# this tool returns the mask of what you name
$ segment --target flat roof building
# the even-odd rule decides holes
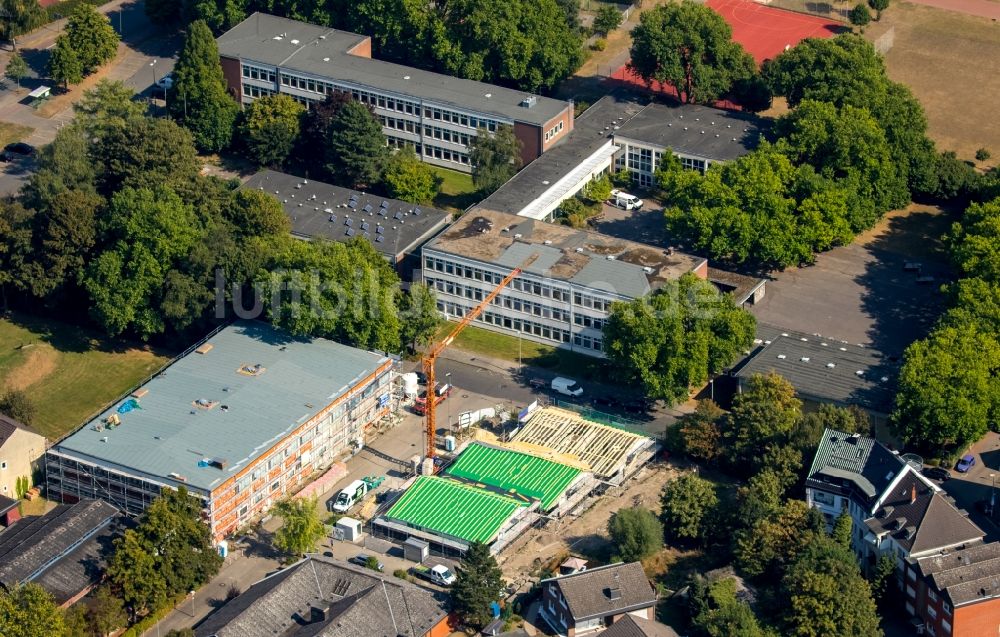
[[[792,384],[801,399],[815,403],[829,403],[844,407],[856,405],[866,410],[875,425],[884,423],[893,406],[899,364],[888,359],[876,349],[762,324],[758,326],[758,335],[753,352],[731,372],[743,387],[752,375],[776,372]]]
[[[661,104],[649,104],[614,131],[614,141],[621,149],[616,162],[616,169],[628,169],[641,186],[651,186],[663,153],[669,150],[679,158],[683,167],[704,172],[712,164],[734,160],[754,150],[759,144],[762,135],[769,127],[770,121],[750,114],[691,104],[668,106]]]
[[[294,491],[312,473],[323,469],[364,440],[367,427],[389,413],[394,362],[387,357],[323,339],[297,339],[262,322],[241,321],[221,329],[173,361],[139,389],[51,448],[46,456],[48,497],[68,504],[83,498],[101,498],[130,513],[140,513],[163,489],[183,486],[205,502],[206,518],[217,541],[264,513],[275,501]]]
[[[370,37],[256,12],[217,39],[223,71],[231,92],[246,104],[263,95],[286,93],[304,105],[323,100],[328,93],[344,92],[371,106],[381,122],[391,146],[413,145],[418,155],[426,162],[470,173],[469,143],[480,126],[494,132],[499,125],[511,125],[522,144],[522,158],[525,165],[562,140],[573,129],[574,104],[516,90],[372,59]]]
[[[264,170],[254,175],[242,186],[246,189],[258,189],[264,191],[278,199],[291,223],[293,235],[300,238],[320,238],[342,242],[356,237],[365,239],[393,265],[404,279],[410,280],[414,268],[419,268],[419,250],[422,245],[447,225],[451,217],[450,213],[435,208],[382,197],[270,170]]]
[[[471,211],[424,246],[422,279],[437,290],[439,310],[447,317],[461,318],[516,267],[523,270],[476,321],[486,329],[517,334],[529,339],[602,357],[602,331],[611,303],[642,297],[689,272],[707,278],[707,259],[524,217],[484,210]]]

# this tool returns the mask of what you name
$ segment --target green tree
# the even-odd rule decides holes
[[[228,93],[221,66],[216,42],[207,24],[202,19],[189,24],[183,46],[173,73],[174,80],[168,101],[173,118],[191,131],[198,149],[207,152],[217,152],[230,145],[239,108],[238,104]]]
[[[727,93],[735,82],[752,78],[756,72],[756,65],[752,57],[739,44],[732,42],[732,30],[722,17],[707,6],[687,0],[680,3],[660,6],[643,13],[640,17],[640,23],[631,31],[632,39],[630,68],[647,82],[657,81],[673,86],[683,103],[710,103]]]
[[[660,515],[667,537],[676,540],[700,540],[706,537],[708,519],[718,502],[714,484],[692,473],[687,473],[666,483],[661,496],[662,511]]]
[[[17,84],[20,89],[20,80],[27,75],[28,71],[27,65],[20,53],[15,51],[11,55],[5,70],[5,75],[9,78],[14,80]]]
[[[353,32],[371,34],[375,56],[414,66],[424,66],[433,58],[430,46],[433,34],[442,27],[439,17],[429,4],[418,0],[357,0],[350,3],[350,11],[346,12],[346,28]]]
[[[63,616],[64,630],[61,637],[93,637],[94,632],[88,624],[87,609],[84,604],[78,603],[66,609]]]
[[[107,17],[99,12],[94,6],[88,3],[80,3],[69,16],[65,29],[65,33],[71,47],[76,53],[85,72],[90,73],[116,56],[119,41],[119,36],[110,23]]]
[[[113,130],[121,129],[134,124],[145,114],[146,110],[144,105],[133,100],[135,92],[120,81],[113,81],[102,79],[96,86],[84,92],[80,99],[72,105],[76,120],[87,132],[90,138],[103,139]]]
[[[953,224],[949,239],[953,264],[967,276],[975,276],[994,283],[1000,283],[1000,197],[984,203],[972,203],[966,210],[960,223]]]
[[[0,397],[0,413],[1,413],[25,425],[30,425],[33,423],[37,410],[33,402],[23,390],[12,388],[4,392]]]
[[[176,0],[146,0],[144,4],[145,13],[152,23],[160,25],[167,25],[180,19],[183,2]]]
[[[316,497],[308,498],[291,498],[278,502],[273,508],[273,514],[280,516],[282,520],[282,526],[274,533],[274,546],[287,555],[297,557],[314,550],[318,542],[325,535],[325,529],[322,521],[319,516]]]
[[[864,4],[859,3],[853,7],[849,13],[849,19],[852,25],[862,27],[867,26],[871,21],[871,14],[867,6]]]
[[[333,92],[328,94],[323,101],[313,103],[303,116],[301,124],[301,130],[298,142],[300,156],[311,158],[326,158],[326,148],[330,134],[330,127],[333,120],[345,105],[354,101],[348,92]]]
[[[151,189],[166,187],[181,191],[191,188],[197,177],[201,166],[190,132],[168,119],[145,117],[132,122],[128,126],[111,128],[104,138],[99,140],[95,148],[87,149],[90,156],[101,164],[99,168],[98,191],[108,198],[124,188]]]
[[[869,585],[861,576],[853,552],[828,537],[820,537],[808,545],[790,567],[782,580],[782,590],[789,600],[789,606],[785,613],[785,634],[800,637],[819,637],[829,635],[849,637],[881,637],[882,633]]]
[[[286,241],[281,247],[268,267],[258,275],[257,284],[264,290],[265,308],[271,323],[296,335],[328,337],[354,346],[385,351],[399,351],[400,319],[397,303],[399,280],[394,270],[365,239],[356,239],[347,243]]]
[[[62,34],[57,39],[49,57],[47,73],[55,82],[62,82],[67,90],[69,85],[79,83],[83,77],[83,65],[66,34]]]
[[[692,458],[710,463],[719,457],[723,451],[722,446],[720,423],[725,413],[713,400],[699,400],[695,411],[682,416],[679,423],[680,433],[683,440],[684,451]]]
[[[853,529],[852,519],[849,513],[845,511],[840,514],[835,521],[834,526],[832,530],[831,537],[834,541],[848,549],[851,549],[851,540]]]
[[[975,156],[976,160],[982,162],[988,161],[992,156],[991,152],[985,147],[981,147],[976,151]]]
[[[166,633],[164,637],[196,637],[196,634],[193,629],[189,628],[184,628],[180,629],[174,629]]]
[[[876,12],[875,21],[880,21],[883,10],[884,12],[889,6],[891,0],[868,0],[868,4],[870,8]]]
[[[433,289],[426,285],[419,283],[412,283],[407,293],[403,294],[399,303],[400,315],[402,320],[400,341],[404,344],[411,344],[414,349],[428,345],[433,339],[439,326],[443,323],[443,319],[437,309],[436,295]]]
[[[869,581],[872,590],[872,594],[876,602],[881,603],[887,599],[886,594],[890,592],[890,586],[894,587],[895,575],[897,564],[895,556],[890,553],[881,553],[874,569],[871,574]]]
[[[126,187],[111,198],[107,231],[112,239],[108,249],[101,253],[88,267],[83,283],[90,296],[92,317],[111,335],[117,335],[131,329],[144,339],[164,331],[166,325],[161,309],[163,281],[178,259],[186,255],[198,240],[199,228],[193,209],[168,188],[134,190]]]
[[[801,402],[795,396],[795,388],[786,380],[773,372],[767,375],[755,374],[749,379],[748,386],[735,397],[732,410],[726,424],[726,438],[730,464],[742,473],[753,473],[768,446],[784,439],[793,429],[801,417]]]
[[[5,19],[0,21],[0,41],[10,40],[16,51],[16,37],[37,28],[46,22],[46,12],[39,4],[37,0],[0,0],[0,13]]]
[[[622,22],[622,15],[614,5],[600,5],[593,22],[593,28],[595,32],[606,37],[610,32],[618,28]]]
[[[115,548],[107,569],[107,575],[125,603],[135,611],[158,608],[167,600],[169,594],[165,574],[159,570],[157,557],[154,550],[138,531],[127,530],[124,536],[115,540]]]
[[[749,527],[739,529],[735,532],[733,551],[736,564],[747,576],[756,577],[764,575],[775,576],[781,573],[785,566],[795,561],[804,548],[816,541],[819,535],[824,535],[825,521],[820,513],[801,500],[788,500],[770,516],[759,519]]]
[[[205,22],[214,34],[221,34],[235,26],[246,18],[246,9],[248,4],[247,0],[188,0],[182,5],[181,18],[188,23],[200,20]]]
[[[783,501],[784,487],[777,472],[766,468],[750,478],[746,486],[739,487],[737,491],[738,503],[736,515],[739,522],[742,526],[748,528],[752,527],[762,520],[768,519],[780,511]]]
[[[709,374],[719,372],[750,346],[754,335],[755,321],[752,315],[735,305],[730,296],[721,294],[708,282],[689,274],[669,282],[651,296],[629,302],[613,304],[608,321],[604,328],[604,349],[619,378],[640,383],[650,397],[678,402],[687,398],[690,387],[708,381]]]
[[[1000,368],[1000,346],[995,332],[983,330],[975,325],[960,327],[944,326],[932,332],[927,338],[914,342],[907,348],[899,378],[895,409],[892,419],[896,433],[910,445],[923,450],[936,452],[960,448],[985,434],[989,423],[995,423],[1000,415],[1000,381],[994,371]]]
[[[368,106],[359,102],[351,101],[341,106],[329,124],[326,153],[326,167],[339,184],[352,188],[372,186],[380,181],[390,155],[381,126]]]
[[[663,546],[664,529],[663,525],[651,511],[642,507],[620,509],[611,516],[608,523],[608,532],[615,547],[615,554],[626,562],[639,561],[653,554]]]
[[[739,600],[736,595],[736,585],[734,577],[727,577],[711,582],[705,582],[699,575],[692,583],[690,591],[691,619],[692,625],[702,633],[711,637],[767,637],[749,605]]]
[[[477,134],[470,142],[470,161],[472,165],[472,182],[482,194],[487,195],[496,190],[513,176],[522,166],[521,151],[521,143],[515,135],[512,126],[500,125],[495,133],[491,133],[484,127],[477,128]]]
[[[502,576],[502,572],[493,556],[486,545],[478,541],[471,544],[456,569],[456,581],[451,588],[451,596],[455,610],[466,624],[478,629],[486,625],[492,618],[490,604],[501,599],[505,585]]]
[[[245,108],[243,121],[241,125],[241,138],[248,151],[250,159],[261,166],[280,167],[290,155],[299,134],[301,117],[303,112],[302,106],[289,96],[281,93],[259,97]]]
[[[251,189],[237,189],[231,193],[230,199],[222,209],[221,214],[244,237],[282,236],[288,234],[291,230],[291,224],[280,202],[272,195],[264,191]]]
[[[93,632],[103,636],[111,633],[127,625],[128,619],[122,600],[115,596],[107,586],[99,586],[92,596],[93,600],[88,611],[88,619]]]
[[[434,170],[431,166],[423,162],[418,158],[411,145],[407,145],[392,154],[387,163],[383,178],[389,195],[394,198],[409,202],[425,205],[430,205],[440,191],[443,180]]]
[[[61,635],[64,631],[64,620],[62,612],[51,595],[37,584],[29,582],[21,585],[14,586],[10,589],[4,588],[0,591],[0,634],[21,637],[51,637]]]
[[[594,203],[601,203],[609,199],[612,188],[611,180],[606,172],[588,182],[584,188],[584,197]]]
[[[788,442],[806,457],[814,453],[819,443],[823,431],[828,428],[846,432],[867,434],[872,430],[866,412],[854,406],[847,408],[840,407],[825,403],[816,410],[805,413],[791,433]]]

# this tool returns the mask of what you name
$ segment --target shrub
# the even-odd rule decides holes
[[[991,153],[988,149],[984,148],[979,148],[976,152],[975,157],[977,161],[988,161],[991,157]]]
[[[595,51],[603,51],[606,49],[607,43],[606,39],[602,38],[597,38],[590,46],[590,48]]]

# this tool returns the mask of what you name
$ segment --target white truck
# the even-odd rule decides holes
[[[583,393],[583,389],[576,381],[562,377],[556,377],[551,382],[551,389],[555,392],[565,395],[575,397],[580,397]]]
[[[642,200],[635,196],[620,190],[615,189],[611,191],[611,195],[609,201],[612,205],[625,210],[637,210],[642,208],[644,202]]]
[[[335,499],[330,502],[329,506],[331,510],[340,513],[345,513],[355,504],[361,500],[368,493],[369,489],[368,482],[361,480],[355,480],[342,490],[338,494]]]
[[[456,580],[456,575],[445,566],[439,564],[434,566],[416,565],[411,570],[414,576],[424,579],[440,586],[451,586]]]

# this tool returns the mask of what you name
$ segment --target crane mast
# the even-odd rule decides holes
[[[437,358],[453,341],[461,331],[475,320],[490,304],[507,285],[522,272],[521,268],[515,268],[476,306],[469,311],[446,337],[431,347],[422,359],[422,367],[426,376],[427,388],[427,398],[425,414],[427,443],[426,456],[431,459],[435,456],[436,420],[436,399],[435,362]]]

